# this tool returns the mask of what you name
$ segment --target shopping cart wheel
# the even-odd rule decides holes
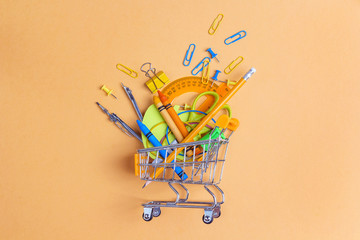
[[[152,213],[153,217],[157,217],[161,215],[161,211],[160,207],[155,207],[157,208],[154,208]]]
[[[216,207],[214,210],[213,215],[214,218],[219,218],[221,216],[221,212],[220,207]]]
[[[214,217],[210,216],[204,214],[202,220],[203,218],[203,222],[206,224],[209,224],[213,222],[213,218]]]
[[[148,216],[150,215],[146,214],[143,213],[142,218],[146,221],[151,221],[153,217],[152,215]]]
[[[144,208],[144,212],[142,216],[142,218],[146,221],[151,221],[153,217],[153,212],[151,208]]]

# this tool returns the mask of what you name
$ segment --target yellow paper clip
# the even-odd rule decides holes
[[[138,76],[137,72],[119,63],[119,64],[116,65],[116,68],[121,71],[133,78],[136,78]],[[126,69],[128,71],[123,70]],[[123,67],[124,69],[122,69]]]
[[[203,84],[206,84],[204,85],[208,84],[209,80],[209,68],[210,70],[209,63],[211,63],[207,60],[205,60],[204,62],[203,60],[202,75],[201,80]]]
[[[216,18],[215,18],[208,31],[209,34],[212,35],[215,33],[219,26],[224,16],[222,15],[224,14],[218,14]]]
[[[224,69],[224,73],[227,74],[231,73],[244,59],[242,56],[237,57],[235,60],[234,60]],[[237,62],[240,58],[241,60],[238,62]]]

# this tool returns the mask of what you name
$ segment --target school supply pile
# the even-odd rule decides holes
[[[154,182],[166,182],[176,195],[176,201],[153,201],[143,204],[143,220],[149,221],[161,214],[161,208],[167,207],[182,208],[197,208],[204,209],[203,222],[209,224],[216,218],[220,217],[221,211],[221,206],[224,202],[224,193],[218,185],[222,179],[224,165],[231,135],[239,127],[239,120],[232,117],[232,112],[230,107],[227,103],[248,80],[256,70],[252,68],[238,81],[224,80],[219,77],[221,70],[216,70],[213,77],[209,78],[210,61],[214,58],[219,62],[218,55],[211,47],[206,50],[211,57],[204,57],[191,71],[192,76],[202,72],[201,77],[193,76],[171,81],[163,71],[158,71],[148,62],[144,63],[140,68],[147,78],[145,84],[152,94],[153,104],[149,106],[143,116],[130,88],[121,83],[121,85],[132,104],[138,117],[137,124],[141,133],[141,136],[114,113],[110,114],[108,110],[97,102],[102,111],[106,113],[111,121],[127,135],[134,137],[143,143],[145,149],[139,149],[135,155],[135,175],[146,181],[143,188]],[[212,197],[212,201],[189,201],[189,190],[184,184],[194,184],[203,185],[205,189]],[[191,104],[185,102],[181,106],[172,104],[174,99],[188,92],[194,92],[198,94]],[[190,66],[196,48],[196,44],[190,44],[183,61],[185,67]],[[117,69],[133,78],[138,78],[138,72],[120,63],[116,65]],[[243,30],[225,39],[224,44],[229,45],[245,37],[247,33]],[[225,16],[219,14],[209,28],[208,33],[213,36]],[[231,62],[224,70],[224,74],[229,74],[245,59],[240,56]],[[186,196],[182,198],[174,186],[176,184],[186,191]],[[103,85],[102,90],[117,99],[112,90]],[[216,117],[221,110],[226,111],[215,120]],[[201,98],[203,100],[201,104],[197,104]],[[216,198],[220,193],[221,199]]]

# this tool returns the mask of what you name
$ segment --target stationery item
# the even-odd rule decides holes
[[[221,71],[220,70],[216,70],[216,71],[213,77],[211,78],[214,80],[218,81],[218,79],[217,79],[220,72],[221,74]]]
[[[206,85],[209,81],[209,69],[210,71],[209,62],[206,60],[203,62],[202,75],[201,79],[202,83]]]
[[[154,146],[154,147],[158,147],[162,146],[162,145],[151,132],[147,127],[146,125],[141,122],[142,121],[137,120],[137,122],[141,131],[148,139]],[[178,166],[174,168],[174,170],[179,177],[183,180],[186,180],[188,177],[181,167]],[[162,158],[166,159],[168,158],[168,154],[166,150],[160,150],[159,153],[160,154]],[[175,159],[171,160],[174,161],[174,160]]]
[[[168,112],[169,111],[166,111],[165,107],[160,100],[158,96],[154,96],[153,99],[153,101],[155,105],[158,109],[163,118],[169,127],[171,131],[174,135],[178,143],[182,141],[184,137],[182,135],[180,131],[171,117]]]
[[[191,62],[196,46],[195,44],[190,44],[186,53],[183,63],[184,66],[189,66]]]
[[[234,131],[236,131],[236,130],[239,126],[239,120],[235,118],[231,118],[227,127],[227,130],[228,128],[231,132],[228,138],[230,138]]]
[[[115,98],[117,99],[117,97],[111,93],[114,91],[110,89],[108,89],[104,84],[101,88],[101,90],[104,90],[107,94],[108,96],[111,95]]]
[[[223,98],[221,98],[217,104],[210,113],[206,115],[201,121],[184,139],[181,143],[188,143],[193,141],[193,139],[202,129],[221,109],[235,94],[247,81],[256,71],[255,68],[251,68],[234,86]],[[173,151],[168,157],[166,160],[166,163],[173,161],[176,157],[175,155],[175,151]],[[161,167],[160,169],[156,169],[154,176],[155,180],[162,172],[163,170]],[[145,184],[144,187],[148,185],[151,181],[152,180],[148,180]],[[177,153],[181,152],[184,148],[179,148],[177,152]]]
[[[95,103],[102,109],[103,113],[104,112],[108,115],[111,121],[126,134],[129,136],[133,136],[139,140],[141,143],[142,141],[142,140],[140,136],[130,127],[121,119],[114,113],[110,114],[109,111],[98,102]],[[119,123],[120,125],[117,124]]]
[[[213,80],[215,81],[223,83],[226,83],[226,86],[235,85],[236,83],[236,81],[232,81],[228,79],[224,81],[220,80]],[[214,83],[213,81],[212,85]]]
[[[220,70],[216,70],[216,71],[213,77],[212,78],[214,81],[212,82],[212,86],[213,85],[215,81],[219,81],[217,78],[218,78],[219,73],[221,73],[221,71]]]
[[[237,57],[235,60],[234,60],[224,69],[224,73],[227,74],[231,73],[244,59],[242,56]]]
[[[214,99],[211,106],[206,110],[205,114],[209,113],[216,105],[218,102],[220,98],[219,94],[215,93],[217,92],[208,91],[200,94],[196,97],[192,104],[191,109],[192,110],[199,110],[197,109],[196,109],[196,105],[200,98],[204,96],[212,96]],[[197,115],[193,112],[192,111],[189,115],[188,121],[190,121],[190,122],[197,119],[194,118],[194,115]]]
[[[131,102],[135,110],[137,115],[141,122],[143,119],[143,117],[137,104],[130,88],[127,87],[121,83],[122,86],[127,95]]]
[[[116,65],[116,68],[121,71],[133,78],[137,78],[138,74],[137,72],[127,67],[122,64],[120,64],[120,63]]]
[[[236,84],[236,81],[232,81],[228,79],[224,81],[220,81],[218,82],[223,82],[227,84],[227,86],[234,85]]]
[[[203,70],[204,62],[206,61],[209,63],[204,66],[206,66],[210,63],[211,59],[209,57],[205,57],[199,62],[200,63],[196,65],[191,72],[191,74],[195,76],[196,75],[202,71]]]
[[[147,62],[142,65],[140,70],[146,74],[144,75],[150,79],[145,83],[146,85],[152,93],[161,88],[168,82],[169,82],[169,78],[167,77],[163,71],[156,72],[156,69],[152,67],[150,62]],[[146,68],[147,64],[148,66],[146,70]],[[153,76],[149,75],[152,74]]]
[[[185,126],[181,119],[179,117],[171,104],[171,102],[169,102],[166,96],[159,91],[158,92],[159,98],[160,100],[163,104],[166,110],[169,114],[175,123],[177,127],[181,133],[183,137],[186,137],[188,135],[188,131]]]
[[[224,42],[227,45],[229,45],[243,38],[247,35],[246,31],[243,30],[225,39]]]
[[[220,129],[224,129],[228,126],[230,119],[230,118],[228,115],[224,114],[219,117],[215,124],[215,128],[210,132],[198,140],[199,141],[203,141],[211,139],[215,139],[219,137],[221,134],[221,138],[224,139],[226,137],[222,134],[222,130]],[[195,149],[195,155],[197,155],[204,151],[208,151],[209,144],[205,144]],[[188,157],[191,157],[194,151],[190,150],[186,153]]]
[[[210,48],[207,49],[207,50],[210,54],[211,55],[211,59],[214,58],[219,62],[220,62],[217,58],[216,56],[219,54],[214,53],[212,49]]]
[[[224,17],[223,14],[218,14],[217,16],[212,23],[208,31],[209,34],[212,35],[215,33]]]
[[[221,83],[219,86],[215,84],[213,86],[210,82],[206,85],[203,84],[200,77],[195,77],[191,76],[189,77],[185,77],[171,82],[166,86],[162,90],[162,92],[168,99],[171,102],[177,97],[189,92],[193,92],[199,94],[207,91],[211,91],[216,92],[219,96],[221,98],[226,95],[226,94],[230,89],[225,83]],[[206,95],[205,101],[198,106],[197,110],[205,112],[211,106],[214,101],[214,96]]]

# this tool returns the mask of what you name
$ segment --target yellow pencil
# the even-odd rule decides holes
[[[251,68],[228,92],[224,97],[220,99],[216,105],[201,121],[184,139],[181,143],[188,143],[193,141],[193,139],[206,125],[221,109],[235,94],[247,81],[256,70],[255,68]],[[185,148],[180,148],[176,151],[173,151],[166,159],[166,163],[170,163],[171,162],[176,158],[175,153],[175,152],[179,153]],[[157,168],[156,172],[155,173],[155,179],[163,172],[163,168]],[[152,181],[147,181],[144,185],[143,187],[145,187]]]

